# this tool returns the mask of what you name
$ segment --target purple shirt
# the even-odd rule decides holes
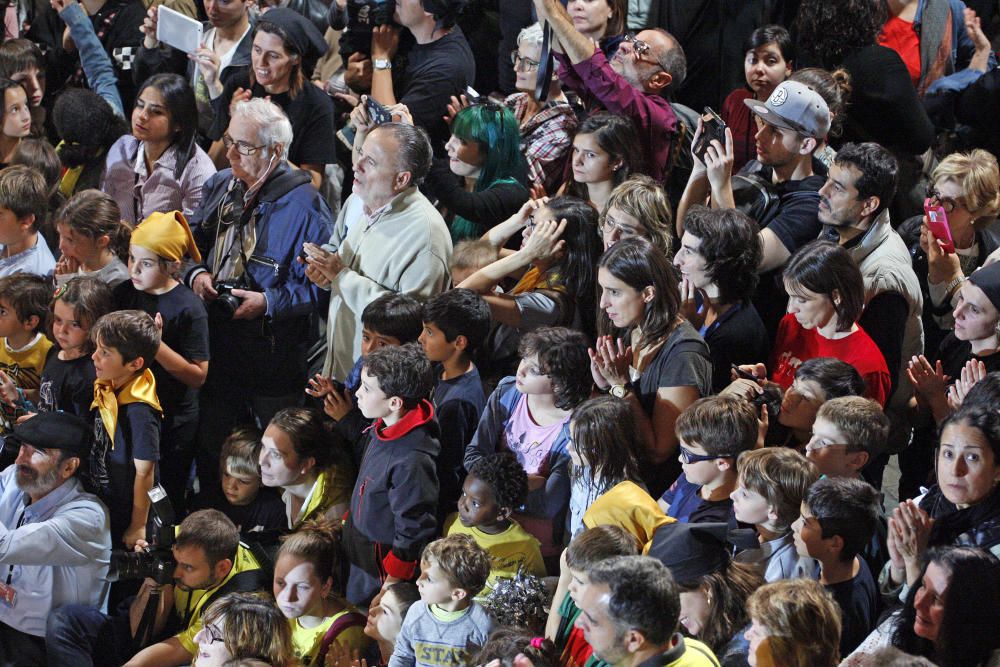
[[[668,101],[660,95],[646,93],[634,87],[623,77],[613,70],[602,51],[597,47],[590,59],[573,65],[564,54],[554,54],[559,64],[558,76],[565,86],[573,90],[588,102],[594,100],[610,112],[630,118],[636,126],[640,142],[646,149],[647,173],[657,181],[664,182],[668,176],[671,159],[671,150],[678,125],[677,117]]]

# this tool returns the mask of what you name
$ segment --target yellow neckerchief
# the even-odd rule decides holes
[[[329,470],[324,470],[319,473],[316,480],[304,505],[300,511],[300,518],[294,522],[294,528],[298,527],[307,520],[317,515],[323,514],[331,505],[330,500],[327,496],[328,492],[328,483],[333,472]]]
[[[118,406],[133,403],[146,403],[162,414],[162,410],[156,392],[156,382],[151,370],[147,368],[116,391],[109,380],[95,380],[94,399],[90,407],[98,409],[102,421],[109,435],[113,450],[118,416]]]
[[[62,195],[68,199],[74,194],[76,187],[85,165],[64,169],[60,179],[59,190]],[[60,141],[55,148],[57,154],[63,146],[67,145],[65,141]]]
[[[511,291],[510,294],[514,295],[542,289],[557,291],[565,291],[565,287],[561,276],[556,271],[548,271],[544,273],[537,267],[532,267],[526,272]]]

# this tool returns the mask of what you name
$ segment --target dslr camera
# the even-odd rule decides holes
[[[140,580],[150,578],[160,585],[173,583],[176,564],[172,552],[175,533],[175,514],[166,492],[161,485],[156,485],[147,493],[150,499],[155,531],[149,548],[141,552],[122,550],[115,550],[111,552],[109,577],[110,581]]]
[[[236,311],[244,300],[232,294],[232,290],[237,289],[248,289],[242,280],[227,281],[219,280],[214,283],[213,287],[219,296],[209,305],[210,314],[217,319],[222,320],[231,320]]]
[[[395,0],[348,0],[347,6],[348,18],[348,26],[350,30],[366,31],[370,32],[373,27],[392,24],[395,11]]]

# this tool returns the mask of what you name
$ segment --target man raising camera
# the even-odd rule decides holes
[[[253,419],[263,428],[278,410],[298,403],[306,380],[306,353],[311,339],[310,314],[325,307],[325,294],[306,279],[304,265],[296,260],[304,242],[323,243],[331,236],[332,216],[328,206],[312,185],[308,174],[288,164],[287,155],[293,137],[291,123],[274,103],[259,98],[237,103],[223,139],[231,168],[218,172],[204,184],[200,207],[190,218],[190,227],[206,264],[189,269],[184,280],[208,305],[211,361],[205,385],[200,390],[197,472],[204,489],[217,480],[220,446],[236,424]]]
[[[58,610],[50,616],[45,641],[50,665],[120,665],[128,659],[127,666],[169,667],[191,664],[197,649],[194,638],[202,626],[201,614],[212,600],[231,592],[266,590],[270,585],[270,580],[248,547],[240,542],[237,527],[218,510],[200,510],[189,515],[180,525],[171,549],[173,584],[160,585],[153,578],[146,578],[138,595],[131,603],[127,615],[107,616],[95,607],[71,605]],[[151,597],[154,603],[150,637],[165,639],[144,648],[134,655],[137,635]],[[169,559],[168,553],[146,553],[146,559]],[[140,541],[135,550],[141,552],[149,545]]]
[[[44,665],[46,661],[44,637],[47,617],[59,606],[74,603],[99,607],[106,603],[108,556],[111,550],[110,522],[106,507],[94,496],[84,492],[76,474],[82,458],[89,452],[90,427],[78,417],[62,412],[43,412],[15,427],[4,446],[20,448],[15,463],[0,473],[0,664],[14,666]]]

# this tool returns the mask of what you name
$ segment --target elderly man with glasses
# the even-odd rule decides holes
[[[553,37],[552,49],[559,64],[559,77],[566,87],[581,95],[590,108],[599,105],[611,112],[630,118],[635,124],[644,147],[648,175],[663,183],[669,175],[672,164],[672,146],[677,139],[678,119],[665,95],[682,83],[686,73],[686,62],[682,48],[675,38],[662,29],[643,30],[636,35],[627,35],[610,62],[594,42],[576,29],[567,11],[559,0],[533,0],[538,16],[551,26]]]
[[[304,242],[322,243],[331,235],[332,217],[329,207],[312,185],[309,174],[288,164],[287,157],[292,138],[292,126],[283,111],[271,102],[260,98],[238,103],[223,139],[231,167],[217,173],[204,184],[201,205],[191,217],[190,226],[205,263],[188,269],[184,280],[208,305],[211,361],[206,382],[199,395],[198,474],[203,486],[217,479],[220,445],[236,424],[252,418],[264,426],[279,409],[298,403],[306,378],[306,354],[310,342],[317,337],[310,328],[310,317],[326,298],[305,276],[305,265],[297,260]]]

